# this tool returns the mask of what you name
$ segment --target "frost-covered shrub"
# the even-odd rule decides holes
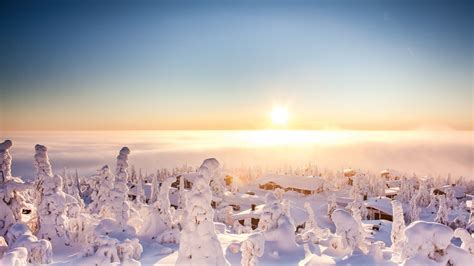
[[[6,253],[8,249],[8,245],[6,241],[3,236],[0,236],[0,258],[2,258],[5,253]]]
[[[269,253],[278,256],[279,252],[286,253],[296,252],[298,248],[295,237],[296,228],[289,214],[289,203],[285,200],[280,201],[273,193],[269,192],[266,196],[265,205],[262,212],[257,229],[261,230],[265,238],[266,243],[268,243],[268,248],[266,248]]]
[[[262,234],[258,233],[249,236],[242,244],[240,249],[242,253],[241,264],[243,266],[254,266],[258,265],[258,258],[262,256],[264,252],[265,239],[264,238]]]
[[[305,223],[304,231],[300,233],[296,238],[296,242],[301,243],[305,243],[309,241],[310,241],[316,244],[319,243],[319,240],[328,237],[331,231],[327,228],[320,228],[317,223],[313,208],[311,206],[308,201],[303,204],[305,208],[308,213],[308,219]]]
[[[332,219],[336,226],[336,235],[341,237],[342,244],[342,248],[349,248],[353,251],[355,248],[364,244],[364,239],[363,234],[360,230],[358,222],[354,218],[350,213],[342,209],[336,209],[332,215]]]
[[[138,261],[139,261],[143,248],[137,238],[133,237],[137,234],[132,226],[128,226],[121,228],[115,220],[109,219],[103,219],[95,228],[89,240],[89,245],[83,252],[83,257],[87,258],[83,262],[86,264],[96,264],[100,265],[114,263],[119,263],[123,265],[140,265]]]
[[[228,225],[232,225],[234,221],[233,220],[233,207],[231,206],[226,206],[222,208],[217,210],[215,216],[215,221],[224,223],[224,224]]]
[[[202,164],[200,174],[195,180],[186,202],[186,217],[183,229],[180,236],[180,244],[178,258],[176,264],[179,265],[229,265],[229,263],[225,258],[219,241],[216,234],[213,221],[214,213],[211,206],[212,194],[209,186],[210,176],[208,171],[204,171],[207,167]]]
[[[382,249],[385,248],[385,243],[381,241],[376,241],[376,242],[369,245],[368,251],[368,255],[369,255],[374,258],[375,261],[379,263],[380,263],[384,260],[383,255]]]
[[[265,201],[265,205],[262,211],[262,213],[258,224],[258,228],[263,231],[269,230],[276,229],[278,225],[278,220],[283,214],[283,210],[282,205],[280,201],[274,193],[270,192],[266,194]]]
[[[416,196],[417,201],[417,205],[421,207],[427,207],[429,204],[431,200],[431,196],[430,189],[431,179],[421,179],[420,182],[419,189]]]
[[[474,256],[474,239],[472,235],[470,235],[468,231],[462,228],[459,228],[454,231],[454,236],[461,239],[462,241],[462,243],[461,248],[467,251]]]
[[[404,229],[405,231],[405,223],[403,210],[401,202],[397,200],[393,200],[392,202],[393,216],[392,228],[391,232],[392,250],[397,253],[401,253],[403,249],[403,244],[405,240]]]
[[[405,228],[405,240],[403,252],[403,258],[406,259],[414,258],[418,256],[435,261],[441,261],[453,236],[453,230],[447,226],[437,223],[421,221],[416,221]]]
[[[439,206],[437,214],[435,218],[435,222],[442,224],[447,225],[449,224],[448,215],[448,208],[445,195],[440,195],[439,197],[438,195],[439,202]]]
[[[6,253],[4,255],[0,260],[0,265],[22,266],[27,266],[28,264],[28,259],[27,261],[28,256],[28,252],[26,248],[22,247],[18,247],[10,250]]]
[[[142,246],[136,238],[132,240],[128,239],[126,239],[117,245],[117,250],[118,256],[123,265],[141,265],[139,261],[144,248]]]
[[[143,217],[143,225],[140,234],[148,238],[155,239],[162,243],[180,242],[175,238],[179,238],[179,232],[177,237],[174,228],[173,217],[170,205],[169,194],[171,186],[177,179],[170,177],[163,181],[157,197],[157,200],[151,205],[145,207],[142,215]]]
[[[27,251],[27,262],[34,264],[47,264],[52,262],[52,247],[50,242],[44,239],[38,240],[37,236],[34,236],[26,225],[21,223],[18,223],[11,226],[7,235],[7,240],[11,249],[14,249],[20,247],[24,247]]]

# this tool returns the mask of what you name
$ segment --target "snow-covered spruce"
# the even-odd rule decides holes
[[[12,156],[9,154],[9,150],[12,146],[12,141],[7,140],[0,144],[0,218],[0,236],[4,236],[11,225],[22,220],[23,214],[23,209],[29,208],[25,197],[28,190],[31,189],[29,185],[24,183],[20,178],[11,176],[11,170]]]
[[[38,181],[42,181],[45,177],[50,177],[54,174],[52,174],[52,169],[47,152],[48,151],[47,147],[43,146],[43,145],[39,144],[35,145],[35,153],[34,160],[35,158],[34,164],[37,170],[37,179]]]
[[[67,231],[68,227],[68,219],[66,214],[67,208],[67,199],[66,194],[62,191],[63,185],[62,177],[58,175],[53,175],[47,152],[47,147],[40,145],[35,145],[35,165],[37,168],[37,178],[36,183],[38,187],[36,202],[37,203],[38,229],[37,236],[42,239],[46,239],[51,241],[54,247],[70,244]],[[71,196],[69,200],[74,201],[74,200]]]
[[[9,152],[9,150],[12,146],[13,144],[11,140],[5,140],[4,142],[0,143],[0,183],[4,182],[7,178],[11,176],[11,170],[12,158]]]
[[[54,175],[53,177],[45,177],[41,186],[42,195],[41,196],[40,202],[37,208],[37,213],[39,220],[39,229],[36,235],[40,238],[50,240],[54,246],[66,245],[70,244],[67,231],[68,225],[68,219],[66,214],[67,208],[66,195],[62,190],[62,177],[58,175]]]
[[[213,221],[214,213],[211,206],[212,194],[209,185],[210,179],[209,170],[206,166],[202,165],[199,172],[200,174],[195,180],[186,202],[186,217],[184,227],[180,235],[180,246],[176,265],[230,265],[224,256],[221,245],[216,234]]]
[[[91,177],[89,182],[92,192],[90,196],[91,202],[88,207],[91,213],[99,213],[104,206],[110,201],[111,191],[113,190],[115,181],[115,177],[112,173],[107,164],[99,170],[97,175]]]
[[[401,253],[403,249],[403,244],[405,240],[404,229],[405,231],[405,224],[403,210],[401,202],[397,200],[393,200],[392,202],[393,218],[391,234],[392,250],[393,252],[397,253]]]

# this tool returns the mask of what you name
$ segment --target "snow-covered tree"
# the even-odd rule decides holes
[[[313,209],[309,202],[305,202],[304,207],[308,214],[308,218],[306,222],[305,223],[305,227],[302,233],[301,234],[297,236],[297,242],[300,243],[304,243],[310,241],[316,244],[319,243],[319,239],[325,238],[330,234],[330,230],[327,228],[323,228],[319,227],[318,223],[317,223],[315,214]]]
[[[331,219],[332,215],[333,212],[338,208],[336,200],[336,196],[334,193],[329,196],[327,212],[329,218]]]
[[[437,264],[450,265],[472,265],[472,255],[467,251],[457,247],[451,244],[451,240],[454,234],[453,230],[447,226],[437,223],[421,221],[417,221],[406,227],[405,232],[406,238],[402,255],[404,265],[433,265]]]
[[[109,199],[106,205],[101,208],[101,213],[107,213],[114,219],[118,222],[121,227],[125,227],[127,224],[130,217],[130,205],[128,201],[128,191],[129,191],[127,183],[128,181],[128,155],[130,154],[130,150],[126,147],[123,147],[120,151],[117,157],[117,161],[116,174],[115,178],[114,187],[110,192]]]
[[[104,205],[110,201],[111,193],[114,187],[115,177],[112,173],[107,164],[99,170],[96,176],[91,177],[91,185],[92,191],[91,198],[91,202],[88,207],[92,213],[99,213]]]
[[[391,234],[392,248],[393,251],[397,253],[401,253],[403,249],[403,244],[405,240],[404,229],[405,231],[405,223],[403,209],[401,202],[397,200],[393,200],[392,202],[393,218]]]
[[[167,229],[171,229],[173,225],[172,220],[171,205],[169,197],[169,193],[171,186],[176,180],[175,178],[168,178],[163,182],[158,195],[158,202],[159,214],[164,224],[166,225]]]
[[[209,172],[201,169],[200,174],[195,180],[192,188],[186,202],[186,217],[184,227],[180,236],[180,246],[176,265],[230,265],[224,256],[221,246],[216,234],[213,221],[214,213],[211,205],[212,197],[212,193],[209,186],[210,179]],[[200,168],[207,168],[204,164]]]
[[[225,181],[224,176],[221,175],[221,167],[219,162],[214,158],[205,159],[201,166],[207,168],[208,173],[210,177],[210,184],[211,190],[216,196],[221,197],[223,196],[226,189]]]
[[[118,156],[117,157],[116,172],[115,174],[117,179],[123,181],[128,182],[128,156],[130,153],[130,151],[128,147],[123,147],[120,151]]]
[[[396,197],[396,199],[402,201],[400,202],[408,203],[412,199],[416,192],[416,187],[415,189],[416,181],[415,183],[416,177],[408,178],[404,176],[401,179],[400,191]]]
[[[37,179],[36,181],[39,186],[37,200],[38,231],[37,236],[43,239],[50,240],[54,246],[61,245],[69,245],[69,241],[67,231],[68,225],[68,221],[66,213],[67,209],[67,203],[66,194],[62,191],[63,185],[63,180],[61,176],[57,175],[53,175],[47,152],[47,147],[40,145],[35,145],[35,165],[37,168]]]
[[[448,208],[445,195],[440,195],[438,196],[439,202],[439,206],[437,214],[435,220],[437,222],[446,225],[448,225],[449,222],[448,217]]]
[[[466,230],[462,228],[459,228],[454,231],[454,237],[460,238],[462,242],[461,247],[463,249],[467,251],[474,256],[474,239],[472,235]]]
[[[242,253],[241,265],[244,266],[254,266],[258,265],[258,258],[262,256],[264,252],[264,248],[265,240],[262,234],[260,233],[257,233],[250,235],[242,244],[240,249]]]
[[[350,213],[342,209],[336,209],[332,215],[332,219],[336,226],[336,233],[341,239],[343,248],[348,248],[353,251],[357,247],[364,246],[364,237],[361,231],[358,223]]]
[[[5,140],[4,142],[0,143],[0,183],[3,183],[7,178],[11,176],[11,170],[12,158],[9,152],[9,150],[12,146],[13,144],[11,140]]]
[[[9,151],[13,144],[11,141],[7,140],[0,144],[0,236],[4,236],[11,225],[22,220],[22,211],[27,206],[25,197],[26,191],[30,189],[29,185],[24,183],[20,178],[14,177],[11,176],[11,168],[12,158]]]
[[[413,222],[419,220],[419,216],[420,212],[418,205],[418,194],[417,194],[409,201],[410,210],[409,214],[410,222]]]
[[[428,179],[421,179],[420,182],[419,189],[416,196],[418,203],[417,201],[418,206],[423,207],[427,207],[429,204],[431,200],[430,187],[430,180]]]
[[[52,177],[52,170],[51,166],[47,152],[47,148],[43,145],[37,144],[35,147],[34,165],[37,170],[36,175],[35,186],[36,188],[34,192],[35,198],[35,202],[38,206],[42,193],[42,184],[43,180],[47,177]]]
[[[471,204],[470,211],[470,216],[468,222],[467,228],[466,228],[470,233],[474,233],[474,204]]]
[[[152,184],[151,189],[150,198],[148,202],[148,204],[152,204],[156,202],[158,197],[159,189],[159,171],[157,171],[157,173],[152,180]]]
[[[141,174],[141,168],[138,176],[135,181],[136,181],[135,188],[136,186],[136,196],[135,201],[137,204],[141,204],[145,202],[146,199],[143,187],[143,177]]]
[[[39,223],[39,229],[37,235],[39,238],[50,240],[54,246],[61,245],[69,245],[70,243],[67,232],[68,226],[68,219],[66,214],[67,210],[66,200],[66,196],[62,189],[62,177],[58,175],[54,175],[53,177],[45,177],[42,183],[42,194],[40,202],[37,208]]]
[[[48,264],[52,262],[52,247],[51,243],[47,240],[43,239],[38,240],[38,238],[32,234],[27,225],[20,223],[16,223],[10,227],[7,236],[8,241],[10,249],[25,248],[27,252],[27,262],[35,265],[44,264]]]

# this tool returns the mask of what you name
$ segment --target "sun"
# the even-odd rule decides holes
[[[281,106],[278,106],[274,107],[271,113],[271,119],[273,124],[275,125],[282,126],[287,125],[289,116],[288,109],[285,107]]]

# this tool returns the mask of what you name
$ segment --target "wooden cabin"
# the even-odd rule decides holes
[[[381,220],[381,219],[389,221],[393,221],[393,212],[391,203],[391,199],[387,197],[376,197],[372,198],[369,198],[363,202],[368,211],[368,219],[371,220]]]
[[[285,191],[293,191],[305,195],[310,195],[322,192],[323,190],[324,181],[322,177],[316,176],[317,177],[309,176],[296,176],[280,175],[272,174],[263,177],[257,180],[258,187],[261,189],[268,190],[282,189]]]

